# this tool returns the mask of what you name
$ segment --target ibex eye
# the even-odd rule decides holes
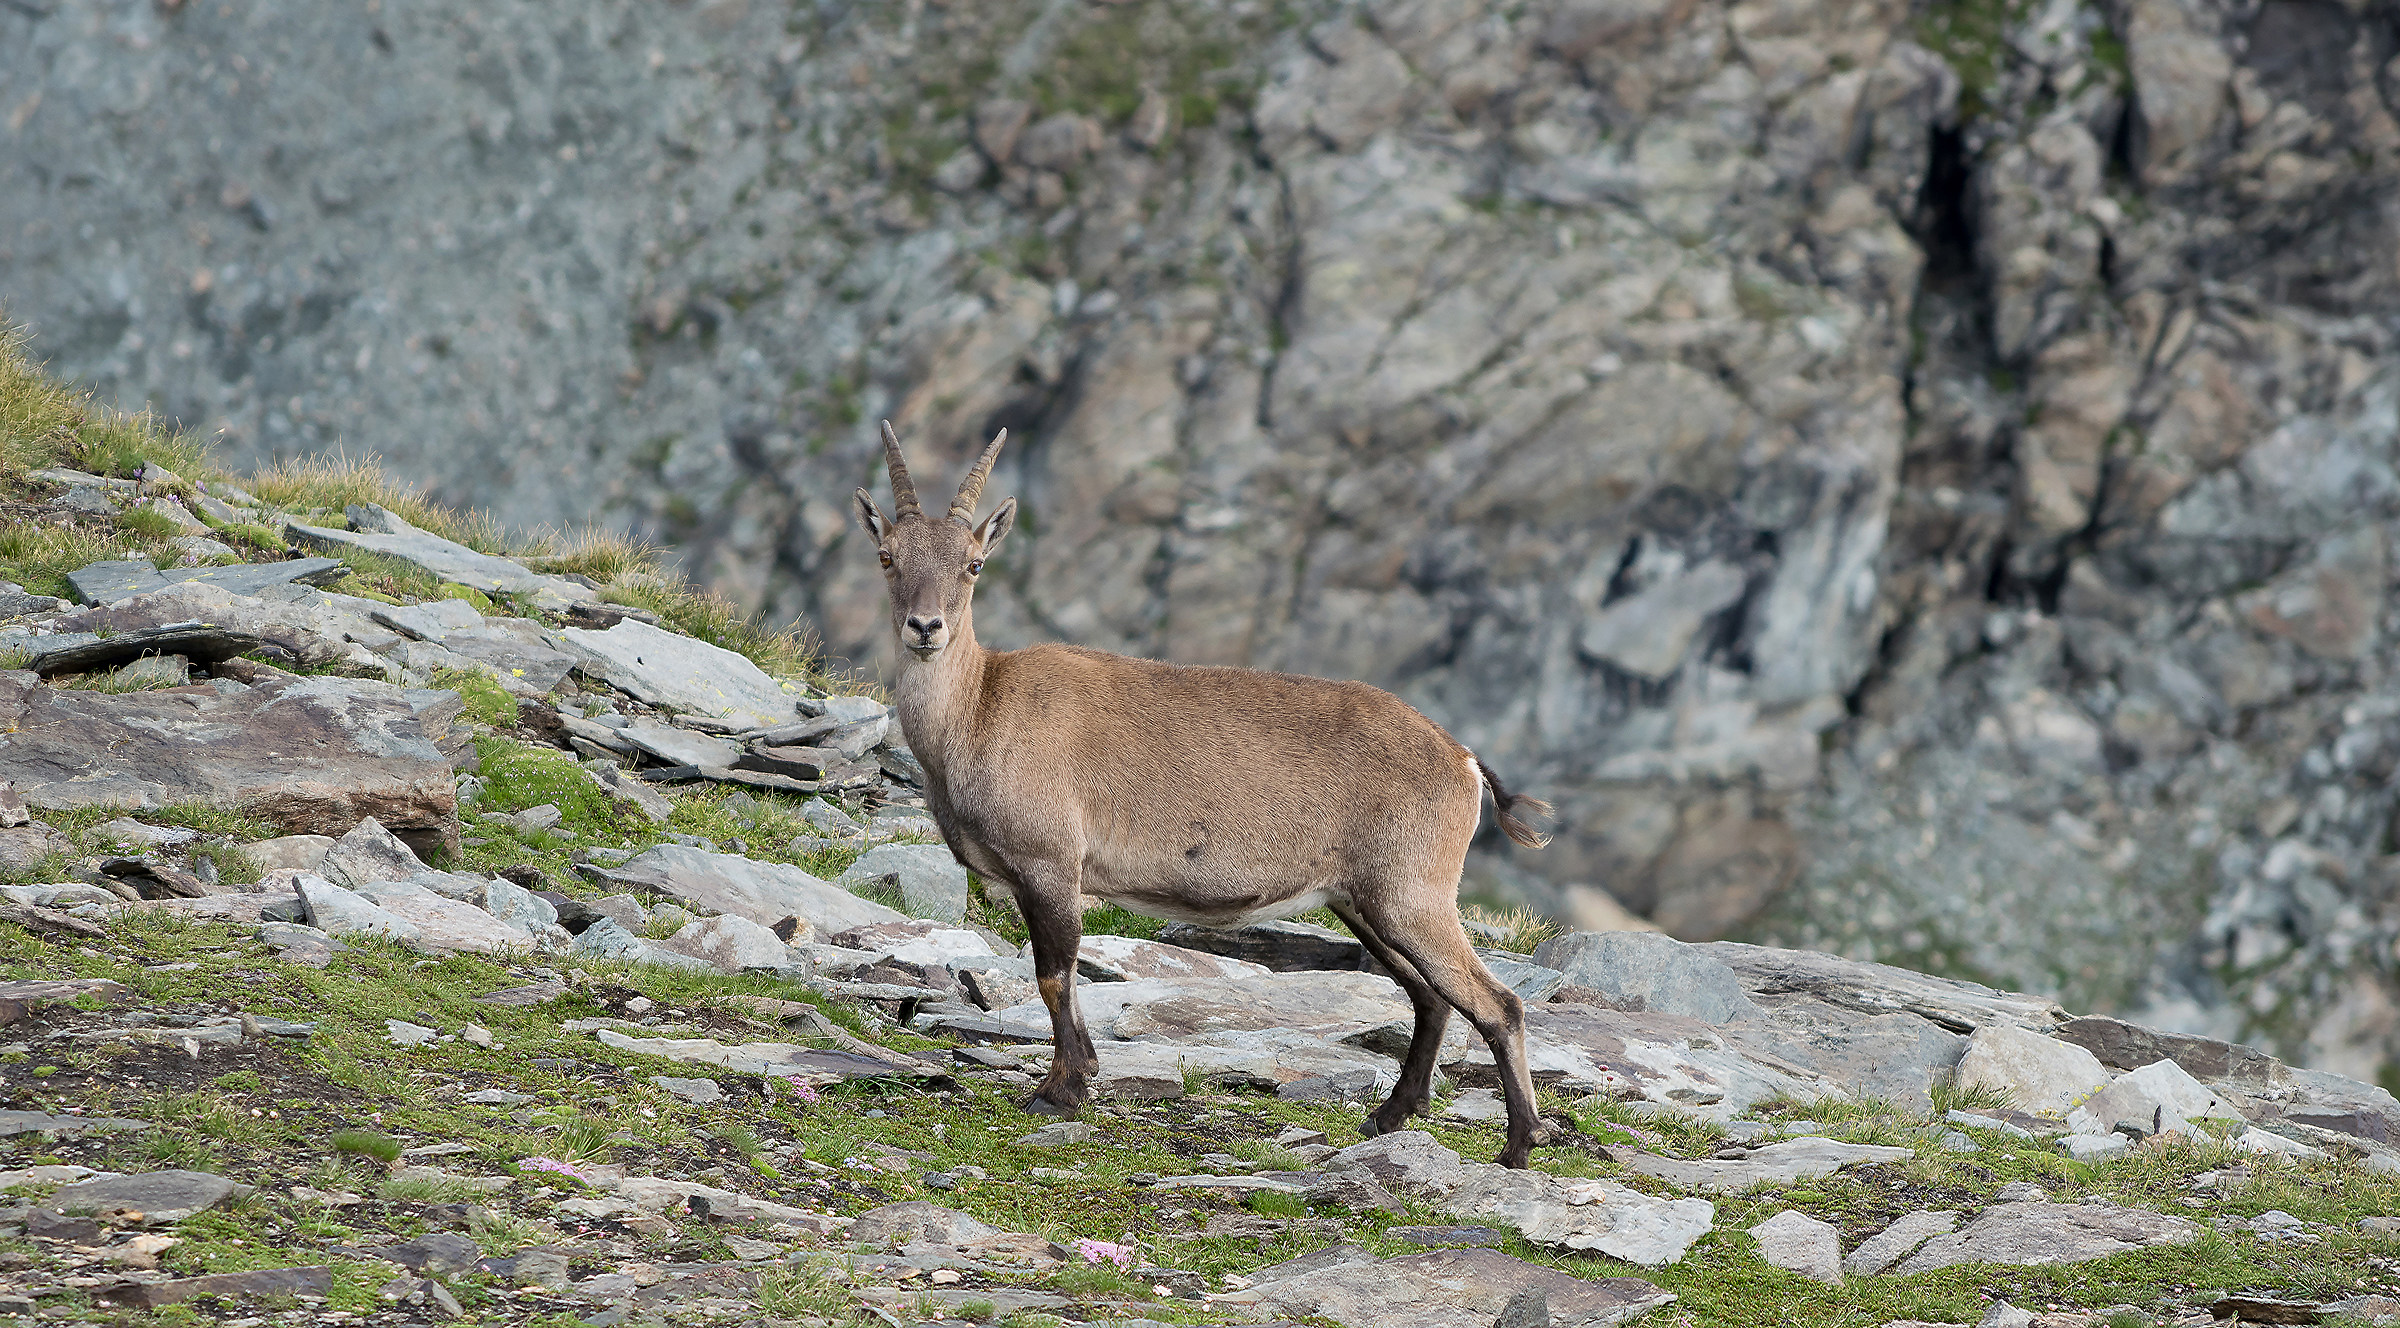
[[[967,566],[966,570],[969,575],[978,575],[983,565],[983,561],[979,559],[970,562]]]
[[[889,569],[893,564],[893,559],[891,553],[887,550],[879,550],[879,557],[882,567]]]

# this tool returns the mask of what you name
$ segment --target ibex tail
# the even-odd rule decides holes
[[[1500,827],[1509,838],[1525,847],[1538,848],[1545,847],[1551,838],[1537,829],[1519,814],[1520,809],[1533,816],[1547,818],[1553,810],[1550,804],[1538,799],[1509,792],[1489,765],[1477,757],[1475,762],[1494,800]]]

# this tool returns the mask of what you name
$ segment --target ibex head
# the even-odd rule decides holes
[[[884,453],[896,508],[887,519],[864,487],[855,492],[858,521],[875,542],[884,571],[894,627],[901,645],[921,660],[933,660],[968,623],[973,589],[985,562],[1011,529],[1017,505],[1013,497],[1007,498],[980,524],[973,522],[974,509],[994,461],[1007,436],[1005,428],[995,436],[966,475],[944,519],[929,519],[920,507],[892,425],[883,422]]]

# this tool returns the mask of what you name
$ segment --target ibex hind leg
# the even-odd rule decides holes
[[[1079,885],[1072,874],[1043,866],[1029,866],[1016,872],[1023,884],[1015,893],[1031,934],[1037,987],[1053,1018],[1053,1064],[1039,1089],[1023,1105],[1032,1113],[1069,1118],[1081,1111],[1089,1078],[1097,1066],[1096,1050],[1081,1017],[1074,983],[1081,936]]]
[[[1361,1135],[1370,1137],[1403,1128],[1411,1117],[1430,1113],[1432,1079],[1451,1008],[1408,960],[1400,955],[1367,923],[1352,903],[1339,902],[1328,905],[1410,997],[1415,1020],[1409,1049],[1393,1093],[1360,1126]]]
[[[1526,1167],[1531,1149],[1543,1140],[1524,1045],[1523,1003],[1515,993],[1492,976],[1475,953],[1446,891],[1436,904],[1360,904],[1360,909],[1372,931],[1405,958],[1428,985],[1473,1024],[1494,1057],[1507,1109],[1508,1137],[1497,1160],[1506,1167]],[[1412,1040],[1411,1063],[1421,1048]],[[1420,1019],[1417,1038],[1423,1039],[1425,1025]]]

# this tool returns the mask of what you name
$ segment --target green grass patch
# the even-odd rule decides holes
[[[338,1152],[366,1156],[385,1163],[394,1162],[400,1155],[404,1146],[400,1140],[376,1131],[353,1129],[336,1132],[327,1142]]]

